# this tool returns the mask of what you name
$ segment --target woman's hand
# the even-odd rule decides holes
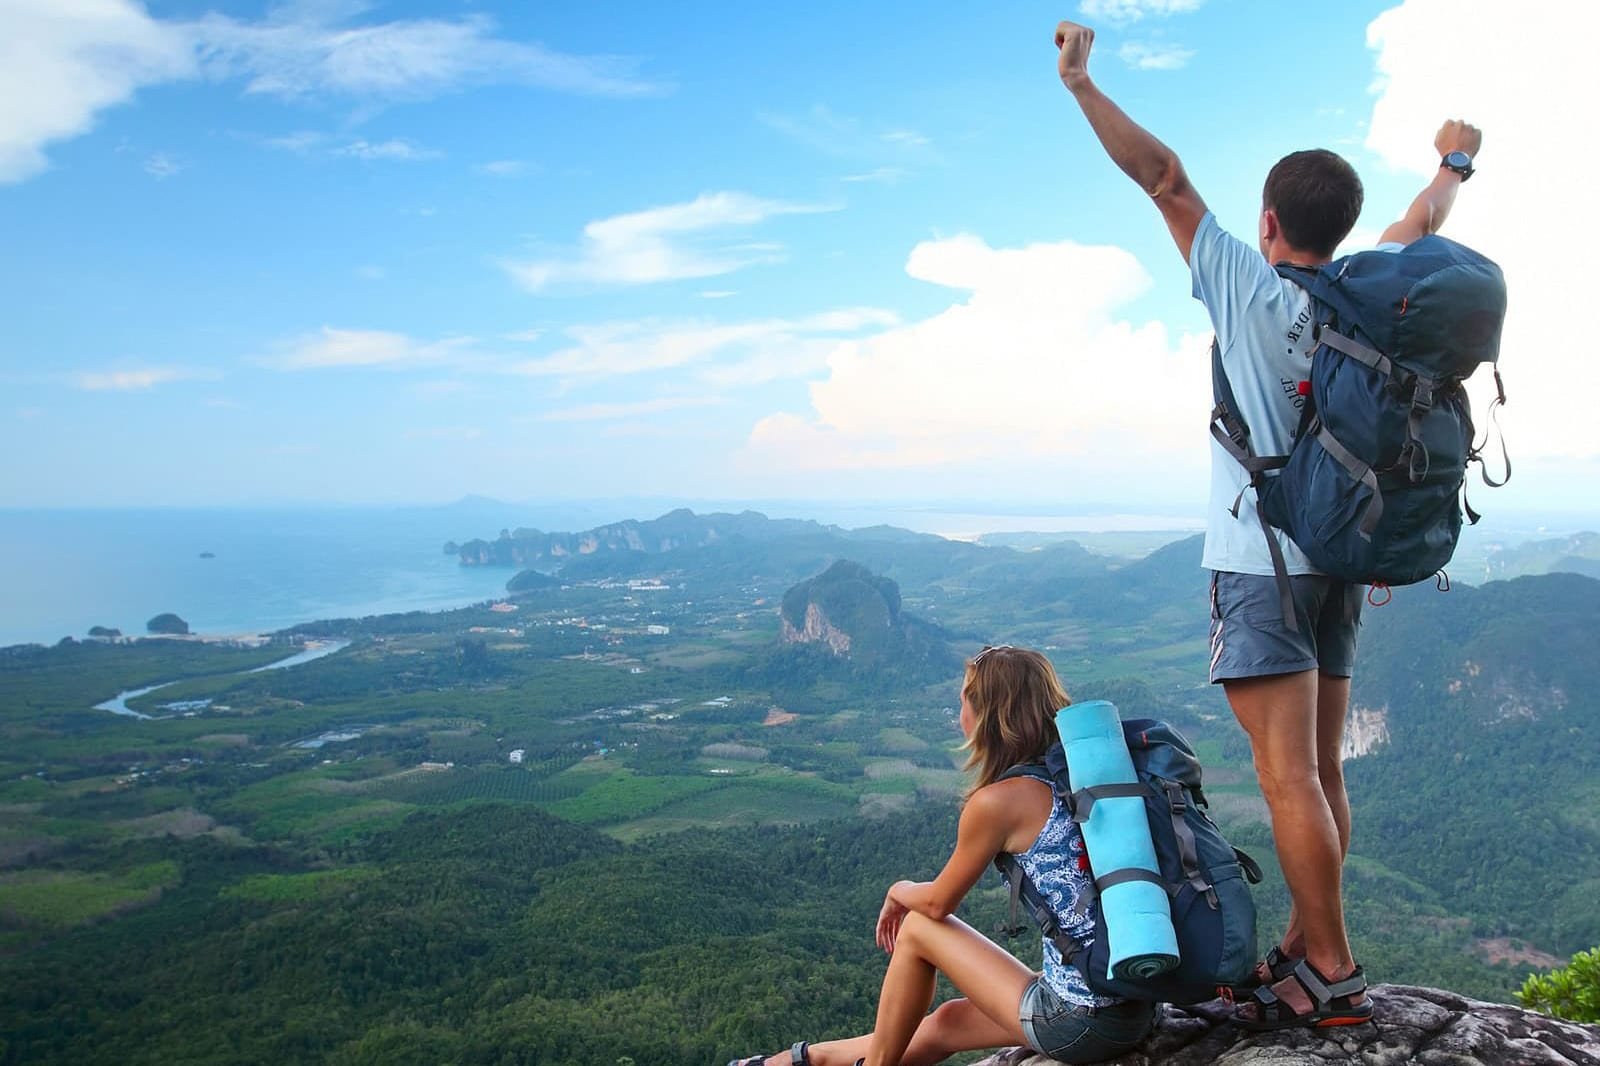
[[[900,928],[909,911],[907,907],[894,899],[893,893],[897,883],[886,894],[876,925],[876,942],[887,954],[893,952]]]

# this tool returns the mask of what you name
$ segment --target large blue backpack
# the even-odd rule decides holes
[[[1097,891],[1133,876],[1148,878],[1147,872],[1095,868],[1095,855],[1088,854],[1096,889],[1080,897],[1078,905],[1090,915],[1097,934],[1081,942],[1064,933],[1061,921],[1012,855],[1002,851],[993,861],[1010,888],[1009,916],[995,931],[1013,937],[1024,930],[1017,916],[1023,908],[1069,964],[1077,968],[1093,992],[1123,998],[1184,1004],[1214,999],[1222,988],[1244,982],[1256,963],[1256,911],[1247,882],[1260,883],[1262,871],[1252,858],[1230,845],[1206,814],[1199,760],[1185,738],[1167,723],[1149,719],[1129,719],[1122,725],[1139,784],[1101,786],[1074,790],[1062,746],[1058,742],[1047,751],[1043,762],[1015,766],[1000,777],[1029,776],[1047,783],[1077,823],[1087,822],[1096,800],[1137,795],[1143,798],[1160,871],[1158,879],[1169,895],[1180,960],[1177,969],[1150,978],[1124,979],[1109,977],[1109,938],[1098,933],[1102,924]]]
[[[1214,344],[1212,434],[1250,474],[1259,516],[1271,550],[1288,626],[1295,627],[1284,561],[1268,525],[1283,530],[1319,571],[1354,584],[1407,585],[1438,573],[1450,560],[1460,535],[1467,463],[1482,460],[1462,382],[1484,363],[1492,365],[1497,391],[1490,415],[1506,400],[1497,365],[1506,294],[1501,269],[1476,251],[1432,234],[1395,251],[1363,251],[1314,269],[1280,265],[1277,272],[1310,293],[1316,341],[1299,427],[1287,456],[1256,456]],[[1500,486],[1510,475],[1509,458],[1499,482],[1482,471],[1486,484]],[[1474,524],[1480,516],[1466,503],[1467,518]]]

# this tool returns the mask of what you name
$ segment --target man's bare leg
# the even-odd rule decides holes
[[[1348,838],[1348,807],[1341,802],[1346,828],[1341,831],[1319,770],[1319,741],[1343,733],[1318,728],[1322,703],[1315,669],[1296,673],[1224,682],[1225,692],[1236,717],[1249,736],[1259,781],[1270,812],[1275,842],[1308,960],[1316,970],[1333,980],[1348,974],[1354,967],[1344,927],[1341,894],[1342,842]],[[1279,993],[1299,1012],[1310,1005],[1297,986]],[[1343,797],[1342,774],[1337,776],[1339,797]]]
[[[1341,861],[1348,855],[1352,834],[1352,822],[1343,773],[1341,755],[1349,708],[1350,678],[1319,673],[1317,677],[1317,770],[1323,792],[1338,831]],[[1279,948],[1293,958],[1305,955],[1304,940],[1297,908],[1292,903],[1288,924]]]

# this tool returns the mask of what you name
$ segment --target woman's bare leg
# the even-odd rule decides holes
[[[865,1054],[866,1066],[894,1066],[903,1063],[914,1037],[918,1035],[932,1001],[936,973],[943,972],[971,1007],[950,1011],[949,1025],[939,1025],[940,1044],[954,1043],[947,1052],[1026,1042],[1018,1017],[1022,995],[1036,974],[960,919],[948,917],[939,922],[912,911],[901,926],[881,992],[876,1023]]]
[[[1017,1037],[984,1014],[966,998],[949,1000],[924,1017],[900,1061],[902,1066],[934,1066],[959,1051],[1005,1046],[1019,1042]],[[808,1057],[813,1066],[850,1066],[866,1056],[873,1033],[847,1039],[809,1044]],[[768,1066],[791,1066],[790,1054],[786,1051],[769,1057]]]

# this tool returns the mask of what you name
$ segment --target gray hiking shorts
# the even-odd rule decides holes
[[[1290,579],[1299,631],[1294,633],[1285,624],[1274,576],[1213,571],[1211,580],[1210,679],[1213,683],[1316,669],[1332,677],[1348,677],[1352,674],[1365,587],[1319,575],[1292,575]]]

